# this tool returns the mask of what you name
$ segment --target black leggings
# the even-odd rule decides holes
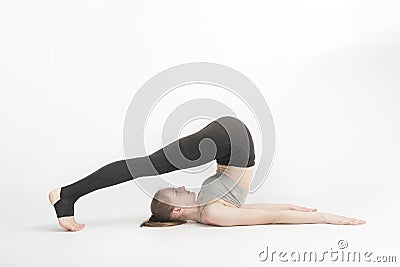
[[[245,124],[238,119],[230,116],[224,116],[213,121],[197,132],[179,139],[158,150],[150,155],[141,157],[136,157],[117,161],[107,164],[88,176],[76,182],[61,188],[60,199],[54,205],[58,219],[59,217],[74,216],[74,203],[82,196],[96,190],[125,182],[140,177],[149,176],[153,176],[177,170],[199,166],[215,159],[218,164],[242,167],[252,167],[255,163],[254,145],[251,134]],[[178,156],[181,152],[184,158]],[[172,159],[172,163],[167,159]],[[207,138],[212,139],[207,141]],[[204,139],[206,140],[199,144]]]

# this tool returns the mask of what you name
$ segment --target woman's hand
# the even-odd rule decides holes
[[[286,209],[293,210],[308,212],[315,212],[318,210],[315,208],[308,208],[296,205],[288,204],[284,204],[286,205]]]
[[[352,218],[347,217],[333,214],[329,213],[322,212],[321,214],[323,218],[323,222],[328,224],[345,225],[355,225],[364,224],[365,222],[364,220]]]

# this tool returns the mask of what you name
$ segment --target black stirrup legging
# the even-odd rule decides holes
[[[117,161],[107,164],[88,176],[69,185],[61,187],[60,198],[54,205],[58,219],[59,217],[74,216],[74,203],[81,197],[93,191],[128,181],[140,177],[149,176],[153,176],[181,169],[189,168],[201,165],[216,159],[218,164],[242,167],[250,167],[255,165],[255,159],[253,139],[246,125],[237,118],[229,116],[224,116],[213,121],[200,130],[192,134],[176,140],[148,156],[136,157]],[[167,159],[178,153],[177,148],[181,154],[187,159],[178,163],[178,167]],[[199,142],[207,138],[211,139],[213,143],[209,150],[208,148]],[[216,152],[212,153],[206,153],[210,150],[215,150],[216,146]],[[212,142],[205,142],[206,145]]]

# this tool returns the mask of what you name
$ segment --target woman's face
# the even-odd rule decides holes
[[[170,187],[162,189],[162,194],[170,198],[171,202],[169,204],[176,206],[185,207],[183,206],[191,207],[195,205],[196,199],[196,193],[188,190],[186,190],[184,186],[180,186],[182,187]]]

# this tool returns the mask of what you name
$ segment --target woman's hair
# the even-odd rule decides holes
[[[161,189],[155,193],[155,194],[152,200],[151,205],[151,210],[152,214],[149,219],[141,223],[140,227],[146,226],[149,227],[165,227],[178,225],[186,223],[188,221],[182,219],[172,218],[171,214],[175,206],[171,205],[159,200],[161,193]],[[167,196],[163,195],[163,198],[166,199],[166,202],[170,203],[170,199]]]

